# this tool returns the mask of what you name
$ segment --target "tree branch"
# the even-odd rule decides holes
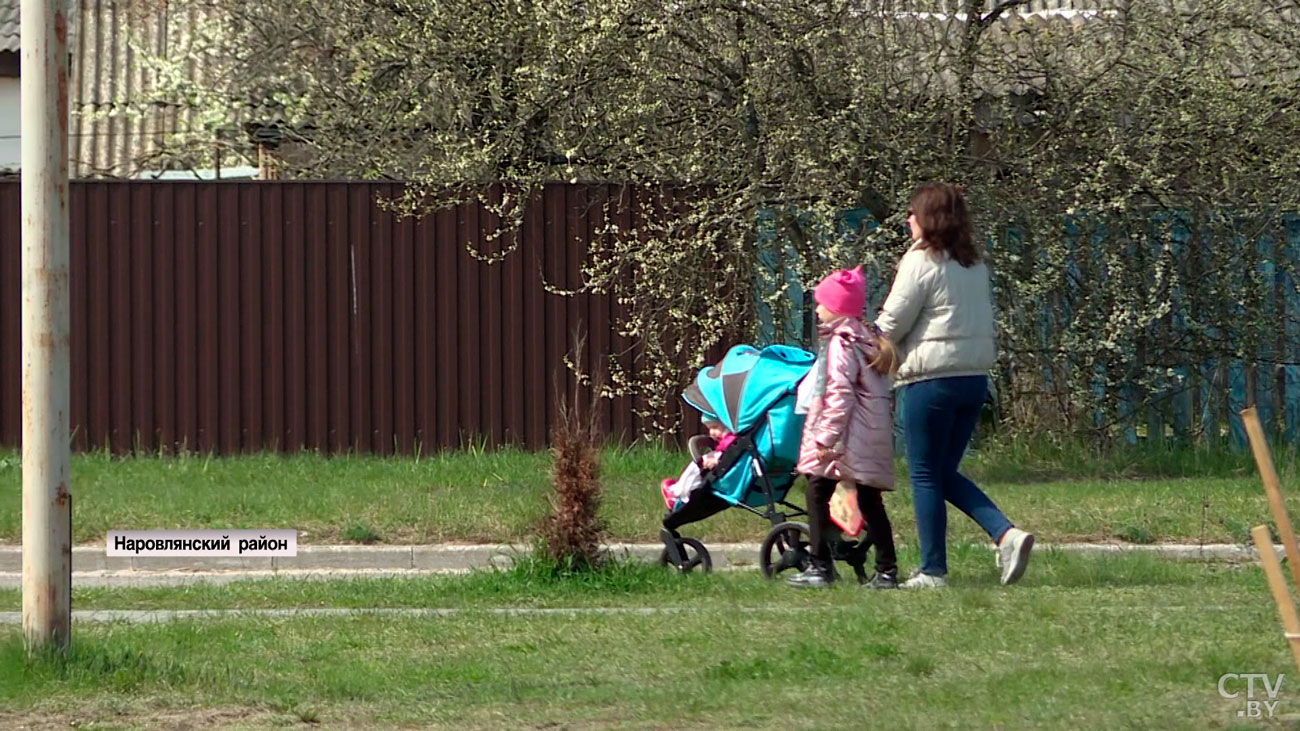
[[[1015,7],[1028,4],[1029,0],[1003,0],[995,5],[986,15],[979,17],[975,22],[976,28],[981,31],[998,20],[1004,12]]]

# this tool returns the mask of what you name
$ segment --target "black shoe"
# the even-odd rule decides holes
[[[813,566],[801,573],[790,577],[786,580],[788,584],[799,588],[825,588],[829,587],[833,584],[833,580],[828,571],[822,567]]]
[[[878,571],[868,580],[861,583],[864,587],[874,589],[895,589],[899,588],[896,569],[886,571],[882,572]]]

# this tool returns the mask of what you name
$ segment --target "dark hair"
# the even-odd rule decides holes
[[[912,195],[911,208],[923,233],[922,248],[941,253],[946,253],[964,267],[969,267],[980,261],[981,257],[972,240],[970,221],[962,191],[951,184],[930,182],[918,186]]]

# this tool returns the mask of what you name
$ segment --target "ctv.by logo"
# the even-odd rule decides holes
[[[1285,674],[1277,674],[1275,682],[1270,682],[1271,676],[1261,673],[1229,673],[1221,676],[1218,681],[1218,692],[1223,699],[1232,700],[1241,697],[1240,684],[1243,680],[1246,685],[1246,708],[1236,712],[1237,717],[1255,719],[1272,718],[1279,703],[1277,699]],[[1261,681],[1267,700],[1256,700],[1256,680]],[[1229,691],[1228,685],[1230,681],[1235,681],[1239,690]]]

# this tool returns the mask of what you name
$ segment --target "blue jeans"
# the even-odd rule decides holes
[[[946,502],[951,503],[975,521],[995,542],[1012,524],[990,499],[972,482],[957,471],[974,430],[989,387],[986,376],[940,378],[911,384],[903,387],[902,417],[906,442],[906,455],[911,481],[923,573],[939,576],[946,575]]]

